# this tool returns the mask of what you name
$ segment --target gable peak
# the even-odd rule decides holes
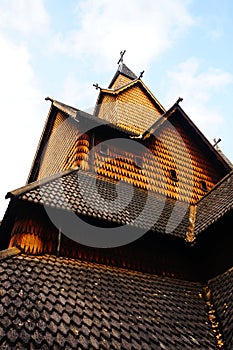
[[[126,51],[126,50],[120,52],[120,58],[117,63],[118,64],[118,68],[113,78],[108,87],[108,88],[112,88],[112,87],[114,84],[119,75],[121,75],[125,77],[130,80],[134,80],[138,78],[125,64],[123,61],[123,57]]]
[[[108,87],[109,89],[112,88],[115,82],[119,76],[123,76],[124,77],[128,80],[130,81],[134,80],[138,78],[123,62],[120,62],[120,63],[116,72]]]

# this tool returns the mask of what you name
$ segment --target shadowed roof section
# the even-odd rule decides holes
[[[225,346],[224,349],[233,349],[233,324],[232,320],[233,300],[233,267],[231,269],[209,281],[209,286],[212,292],[212,299],[215,306],[215,309],[221,322]]]
[[[77,170],[68,170],[45,179],[27,185],[23,187],[8,193],[5,198],[16,198],[37,204],[44,205],[48,205],[60,209],[72,211],[78,215],[82,215],[96,218],[120,225],[130,225],[164,234],[168,234],[185,239],[189,227],[190,207],[187,203],[169,198],[157,193],[150,191],[149,200],[147,191],[142,189],[137,188],[127,183],[121,182],[121,195],[113,214],[109,209],[109,203],[113,202],[117,199],[118,193],[117,182],[113,180],[90,173],[80,172]],[[195,237],[203,231],[221,218],[226,214],[231,212],[233,208],[233,171],[232,171],[196,204],[196,214],[194,228]],[[146,203],[149,204],[150,210],[144,209]],[[104,200],[100,201],[95,194],[99,195]]]
[[[172,235],[181,238],[185,238],[189,222],[189,204],[175,200],[154,192],[141,189],[124,182],[117,183],[116,181],[94,174],[84,172],[77,170],[71,170],[25,186],[17,190],[8,193],[6,198],[15,198],[42,205],[46,205],[60,209],[71,211],[77,214],[99,219],[120,225],[128,225],[142,229],[147,231],[150,230],[163,234]],[[113,204],[114,208],[112,211],[108,208]]]
[[[54,256],[33,256],[21,254],[2,259],[0,267],[1,290],[0,297],[1,301],[0,310],[0,349],[9,348],[10,344],[16,345],[20,349],[80,349],[185,349],[216,349],[216,341],[208,315],[208,309],[203,298],[203,288],[200,283],[184,281],[177,279],[153,275],[67,258],[58,258]]]
[[[203,231],[208,227],[219,220],[222,217],[227,214],[232,213],[233,207],[233,170],[228,175],[223,178],[220,182],[197,203],[197,208],[195,226],[195,234],[197,235]]]

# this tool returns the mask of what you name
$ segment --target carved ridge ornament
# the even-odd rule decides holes
[[[189,222],[188,229],[186,234],[185,241],[188,243],[194,243],[196,238],[194,232],[195,227],[196,211],[196,205],[190,205]]]

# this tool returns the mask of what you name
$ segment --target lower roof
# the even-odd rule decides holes
[[[147,231],[151,230],[162,234],[166,234],[185,239],[189,223],[189,203],[187,203],[170,198],[155,192],[143,190],[125,182],[118,182],[103,176],[98,176],[94,173],[87,172],[80,170],[64,172],[43,180],[25,186],[18,190],[8,193],[7,197],[16,198],[38,204],[74,212],[78,215],[82,215],[107,221],[117,225],[127,225]]]
[[[233,206],[233,170],[227,175],[202,198],[198,201],[196,205],[197,209],[196,213],[195,230],[195,235],[198,235],[211,225],[217,222],[222,217],[227,214],[231,215],[231,221],[233,224],[233,218],[232,214]]]
[[[233,202],[233,170],[228,174],[199,201],[194,205],[170,198],[155,192],[143,190],[124,182],[119,183],[111,179],[78,169],[65,171],[42,180],[27,185],[17,190],[8,193],[6,198],[16,198],[37,204],[44,205],[75,212],[76,214],[108,221],[117,225],[128,225],[142,229],[155,231],[162,234],[166,234],[181,238],[186,240],[188,233],[192,230],[191,236],[192,240],[209,227],[227,214],[232,216]],[[113,208],[109,207],[113,204]]]
[[[0,266],[0,348],[39,349],[165,349],[215,349],[217,344],[210,319],[208,306],[204,298],[203,286],[199,283],[191,282],[165,277],[153,275],[67,258],[59,258],[55,256],[31,256],[20,253],[16,255],[6,254]]]

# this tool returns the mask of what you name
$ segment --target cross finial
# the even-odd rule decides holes
[[[98,84],[98,83],[92,85],[96,88],[96,90],[100,89],[101,91],[101,88]]]
[[[183,101],[183,98],[179,97],[177,101],[176,100],[176,104],[178,104]]]
[[[213,142],[214,141],[213,147],[216,147],[217,146],[220,141],[221,143],[221,139],[219,137],[218,139],[214,138]]]
[[[139,79],[141,79],[143,77],[144,71],[144,69],[141,73],[140,71],[140,74],[138,78]]]
[[[126,50],[122,51],[120,53],[120,58],[117,63],[118,64],[122,63],[123,61],[123,57],[126,51]]]

